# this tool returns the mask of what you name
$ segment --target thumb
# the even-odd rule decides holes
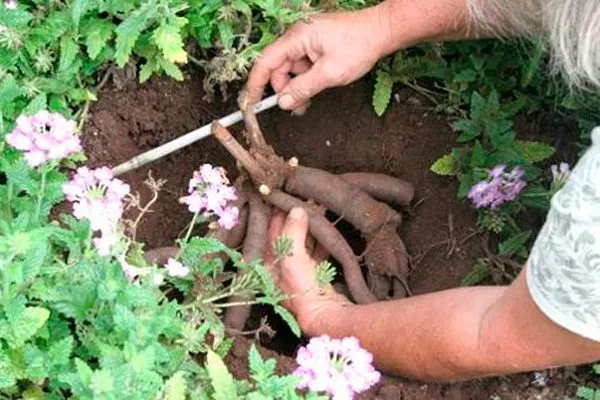
[[[289,81],[282,90],[279,97],[279,107],[286,110],[291,110],[303,105],[312,97],[331,85],[323,70],[323,66],[322,61],[318,61],[306,72],[297,76]]]
[[[286,219],[282,231],[282,235],[291,239],[293,243],[292,256],[297,256],[306,252],[305,246],[308,229],[308,216],[306,212],[303,208],[297,207],[291,210]]]

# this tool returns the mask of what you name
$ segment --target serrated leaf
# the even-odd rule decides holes
[[[49,317],[50,313],[47,309],[40,307],[27,307],[23,312],[19,319],[10,322],[13,333],[13,341],[14,347],[19,347],[36,334],[39,329],[45,324]]]
[[[531,164],[539,162],[547,159],[553,155],[555,151],[554,147],[542,142],[532,141],[526,141],[516,140],[515,145],[518,151],[526,162]]]
[[[60,57],[58,71],[63,72],[67,70],[72,65],[76,58],[79,53],[79,47],[75,41],[70,37],[64,37],[60,43]]]
[[[178,18],[175,23],[163,23],[156,29],[152,37],[157,46],[161,51],[166,60],[171,63],[187,63],[187,54],[184,48],[184,44],[182,34],[181,35],[182,27],[188,22],[183,18]]]
[[[140,67],[139,78],[139,83],[143,83],[149,79],[154,71],[155,71],[153,63],[147,62]]]
[[[517,234],[504,241],[498,245],[498,255],[504,256],[511,257],[520,250],[524,246],[531,235],[532,231],[528,230]]]
[[[21,9],[13,10],[3,7],[0,10],[0,25],[10,28],[16,28],[25,27],[29,22],[32,18],[32,14],[28,12]]]
[[[82,29],[83,35],[85,38],[85,43],[89,57],[93,60],[97,58],[113,35],[114,26],[110,21],[103,19],[93,19],[86,22]]]
[[[184,374],[182,371],[178,371],[172,376],[167,381],[165,385],[164,392],[162,399],[167,400],[186,400],[186,392],[187,388]]]
[[[127,63],[137,40],[151,18],[153,18],[158,11],[155,0],[151,0],[135,11],[116,28],[116,51],[115,56],[116,62],[119,67],[123,67]]]
[[[72,18],[75,25],[79,25],[81,18],[90,7],[92,0],[73,0],[70,4]]]
[[[23,87],[18,84],[16,80],[12,74],[8,74],[3,80],[0,86],[0,110],[1,110],[12,104],[11,103],[17,98],[21,96],[25,95],[25,91]]]
[[[209,375],[214,392],[214,400],[229,400],[237,398],[237,390],[235,381],[223,361],[217,354],[210,350],[207,350],[207,357],[206,368]]]
[[[448,176],[453,176],[457,174],[458,170],[458,164],[456,160],[452,154],[446,154],[438,159],[431,165],[430,170],[435,173],[439,175]]]
[[[45,93],[41,93],[32,99],[27,106],[23,109],[22,114],[25,115],[32,115],[47,108],[47,97]]]
[[[485,151],[479,140],[476,140],[473,146],[470,164],[472,168],[480,167],[484,166],[486,157]]]
[[[378,70],[376,74],[376,83],[374,89],[372,103],[375,111],[378,116],[382,116],[387,108],[390,101],[392,92],[393,84],[393,80],[390,74],[382,70]]]
[[[184,79],[183,74],[180,68],[175,64],[166,60],[162,59],[161,58],[160,63],[160,64],[164,72],[170,77],[178,81],[183,81]]]
[[[52,365],[64,365],[68,364],[73,348],[73,337],[67,336],[59,341],[52,344],[48,351],[48,356],[49,360]]]

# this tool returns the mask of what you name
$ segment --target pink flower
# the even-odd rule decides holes
[[[229,186],[229,182],[225,175],[225,171],[219,167],[214,167],[209,164],[203,164],[198,171],[193,172],[193,176],[190,180],[188,189],[189,195],[180,198],[180,202],[187,205],[190,212],[197,213],[201,213],[208,218],[216,216],[220,225],[227,229],[231,229],[237,223],[239,211],[236,207],[228,206],[228,202],[237,199],[236,189],[232,186]]]
[[[298,385],[300,389],[307,388],[315,392],[325,392],[332,396],[334,400],[352,400],[355,394],[365,391],[379,381],[381,374],[372,367],[372,355],[361,347],[357,339],[353,337],[341,339],[331,339],[327,334],[319,337],[311,339],[307,346],[299,349],[296,360],[298,365],[293,374],[301,379]]]
[[[114,230],[122,215],[123,211],[123,206],[122,201],[129,192],[129,186],[118,179],[114,178],[112,172],[109,168],[104,167],[92,170],[86,167],[80,167],[67,184],[63,185],[63,190],[66,196],[67,200],[73,203],[73,214],[78,219],[89,219],[92,230],[97,231],[110,232]]]
[[[232,228],[237,224],[239,215],[239,209],[236,207],[227,207],[220,215],[218,220],[218,224],[228,230]]]
[[[166,265],[164,265],[166,269],[168,274],[173,277],[179,277],[181,278],[187,276],[190,272],[190,268],[185,266],[181,263],[173,258],[169,258]]]
[[[4,3],[5,8],[9,10],[13,10],[17,9],[17,1],[15,0],[5,0]]]
[[[17,149],[23,151],[27,163],[32,167],[36,167],[50,160],[59,161],[74,153],[82,150],[81,143],[79,138],[76,133],[76,125],[74,121],[67,120],[61,115],[57,113],[53,113],[43,110],[32,116],[21,116],[17,118],[15,127],[12,132],[5,136],[8,144]]]

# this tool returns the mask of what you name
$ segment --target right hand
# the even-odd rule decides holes
[[[321,321],[335,315],[339,307],[347,307],[353,305],[348,299],[335,291],[331,285],[319,288],[316,279],[316,264],[327,256],[326,252],[318,245],[314,246],[306,245],[312,241],[308,235],[308,214],[301,208],[294,208],[287,216],[281,211],[277,212],[271,221],[268,233],[269,246],[265,258],[265,263],[278,287],[289,297],[284,304],[296,317],[303,332],[310,336],[315,336],[323,333]],[[272,245],[279,236],[284,236],[292,240],[292,247],[291,252],[278,261]]]
[[[267,47],[257,59],[249,75],[247,89],[252,103],[259,101],[262,97],[265,86],[270,82],[275,92],[279,94],[279,105],[282,109],[291,110],[302,108],[312,96],[327,88],[349,84],[366,74],[387,51],[389,44],[389,25],[383,23],[384,13],[377,7],[354,12],[322,14],[314,16],[307,20],[298,22],[286,31],[284,35]],[[290,74],[296,75],[293,79]]]

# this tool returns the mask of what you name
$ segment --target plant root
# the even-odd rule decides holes
[[[271,210],[269,205],[265,204],[261,197],[255,192],[246,190],[245,194],[248,201],[248,206],[249,212],[246,236],[244,240],[242,253],[245,261],[249,263],[261,260],[267,249],[267,233],[271,215]],[[250,315],[251,307],[247,305],[228,308],[225,314],[225,325],[230,329],[234,331],[242,331]],[[231,302],[245,302],[254,299],[250,296],[235,296],[230,299]]]
[[[259,260],[267,249],[266,234],[271,209],[264,202],[286,212],[296,207],[302,207],[308,212],[309,230],[316,243],[338,261],[342,268],[347,288],[354,302],[364,304],[412,295],[407,283],[409,272],[409,258],[404,244],[396,232],[402,221],[401,215],[387,204],[408,206],[414,197],[414,186],[403,180],[386,175],[360,172],[335,175],[322,170],[299,165],[295,157],[287,161],[280,157],[265,140],[246,94],[242,92],[237,100],[243,114],[246,128],[244,135],[249,145],[248,151],[227,130],[216,121],[212,124],[213,135],[226,148],[248,175],[254,187],[243,191],[249,203],[249,217],[243,251],[244,259],[249,262]],[[326,218],[323,210],[329,210],[348,222],[361,232],[367,243],[364,259],[368,272],[369,286],[365,280],[358,257],[334,224]],[[227,311],[225,320],[227,327],[234,331],[242,331],[249,312],[248,308],[235,307]]]
[[[400,179],[383,174],[373,173],[356,172],[354,173],[346,173],[339,175],[347,182],[357,186],[362,190],[374,198],[381,201],[401,206],[408,206],[414,198],[414,186],[410,183]]]
[[[361,304],[367,304],[377,301],[376,297],[370,292],[363,277],[358,260],[347,242],[335,227],[321,214],[316,211],[311,207],[307,207],[305,202],[281,191],[276,191],[265,197],[266,201],[288,213],[292,208],[301,207],[305,209],[309,217],[309,230],[311,235],[341,264],[349,290],[354,300]]]

